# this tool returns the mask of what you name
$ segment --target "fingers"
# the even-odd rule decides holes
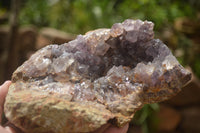
[[[105,130],[111,126],[111,124],[107,123],[109,124],[106,124],[102,126],[93,132],[90,133],[104,133]]]
[[[12,131],[13,130],[8,127],[4,128],[3,128],[1,125],[0,128],[0,133],[16,133]]]
[[[0,122],[1,124],[3,109],[3,105],[5,100],[6,94],[7,96],[8,89],[11,83],[11,81],[8,81],[4,82],[4,84],[0,86]]]
[[[4,129],[9,133],[17,133],[10,127],[5,127]]]
[[[129,125],[130,124],[126,124],[125,126],[120,128],[113,126],[111,126],[104,131],[104,133],[127,133]]]
[[[0,126],[0,133],[10,133],[4,129],[4,128]]]
[[[104,125],[100,128],[97,130],[91,133],[127,133],[129,125],[130,124],[127,124],[123,127],[119,128],[110,124],[105,124],[107,125]]]
[[[5,127],[5,129],[9,131],[11,133],[25,133],[23,131],[18,128],[13,124],[9,122],[8,122],[4,125]]]
[[[5,100],[6,96],[8,92],[9,87],[11,83],[11,81],[7,81],[5,82],[4,83],[4,84],[0,86],[0,124],[1,122],[1,118],[3,111],[3,107]],[[6,127],[4,127],[0,126],[0,133],[17,133],[15,129],[16,128],[10,125],[6,125]]]
[[[2,108],[5,100],[6,94],[7,96],[8,89],[11,83],[11,81],[7,81],[5,82],[4,83],[4,84],[0,86],[0,105]]]

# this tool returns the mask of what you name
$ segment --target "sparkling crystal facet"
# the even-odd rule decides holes
[[[191,74],[182,67],[164,43],[158,39],[154,39],[153,23],[148,21],[134,20],[129,19],[121,23],[114,24],[111,29],[100,29],[86,33],[85,35],[79,35],[74,41],[60,45],[50,45],[38,51],[28,60],[13,73],[12,81],[6,101],[5,106],[5,113],[8,119],[23,131],[31,133],[43,133],[88,132],[93,131],[110,121],[117,126],[123,126],[131,120],[135,112],[145,104],[159,102],[168,99],[178,93],[181,87],[191,79]]]

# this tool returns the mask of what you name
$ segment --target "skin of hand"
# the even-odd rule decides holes
[[[103,126],[94,132],[91,133],[127,133],[129,125],[130,124],[127,124],[123,127],[119,128],[114,126],[110,124],[107,124]]]
[[[8,92],[8,89],[11,83],[11,81],[8,81],[4,82],[4,84],[0,86],[0,125],[1,123],[3,110],[3,106],[5,101],[5,98]],[[0,126],[0,133],[16,133],[9,127],[4,127]]]
[[[107,124],[103,126],[94,132],[91,133],[126,133],[128,129],[129,124],[128,126],[128,124],[121,128],[115,127],[114,126],[110,124]],[[11,83],[11,81],[7,81],[3,83],[4,84],[0,86],[0,125],[1,123],[3,110],[3,106],[5,101],[6,96],[8,92],[9,87]],[[20,133],[15,131],[14,130],[14,129],[10,127],[9,126],[5,127],[0,126],[0,133]]]

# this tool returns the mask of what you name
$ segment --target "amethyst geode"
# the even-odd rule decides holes
[[[6,99],[5,108],[6,117],[14,124],[25,132],[30,133],[56,133],[79,132],[90,132],[95,130],[108,122],[120,127],[130,122],[135,112],[145,104],[163,101],[177,94],[182,86],[186,84],[191,78],[191,73],[185,70],[178,62],[167,47],[158,39],[154,39],[153,23],[148,21],[134,20],[127,19],[122,23],[115,23],[111,29],[100,29],[86,33],[85,35],[79,35],[74,41],[60,45],[50,45],[38,51],[28,60],[13,73],[11,85]]]

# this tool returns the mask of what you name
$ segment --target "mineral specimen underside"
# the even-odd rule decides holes
[[[74,41],[60,45],[50,45],[38,51],[28,60],[13,73],[12,81],[6,101],[5,106],[5,113],[7,118],[18,127],[25,132],[32,133],[55,133],[78,132],[90,132],[95,130],[108,122],[120,127],[129,122],[133,116],[135,112],[145,104],[157,102],[165,100],[173,96],[179,92],[181,87],[190,80],[191,74],[183,68],[172,54],[165,44],[158,39],[154,39],[153,24],[152,22],[137,20],[132,20],[128,19],[121,23],[114,24],[111,29],[100,29],[86,33],[85,35],[79,35]]]

